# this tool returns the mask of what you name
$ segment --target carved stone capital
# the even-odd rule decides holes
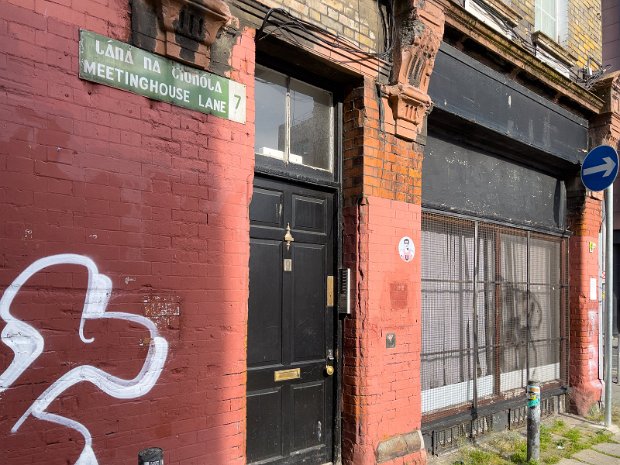
[[[408,140],[415,140],[419,132],[425,117],[431,109],[432,102],[428,95],[412,85],[398,84],[390,86],[385,86],[384,91],[387,96],[388,100],[395,122],[395,127],[396,135]]]
[[[132,32],[136,45],[146,49],[192,65],[207,68],[209,64],[210,54],[210,47],[216,39],[220,29],[231,21],[232,17],[228,5],[222,0],[132,0]]]
[[[231,18],[231,14],[228,5],[221,0],[157,0],[160,5],[159,11],[162,23],[167,34],[179,35],[203,45],[210,46],[215,40],[219,29],[228,23]]]
[[[415,140],[423,125],[424,119],[431,107],[431,100],[427,93],[436,55],[440,45],[443,34],[444,18],[443,10],[431,1],[416,1],[408,0],[401,3],[401,9],[396,12],[396,20],[395,29],[398,33],[395,42],[393,61],[394,65],[391,78],[391,85],[384,88],[395,120],[396,134],[409,140]]]

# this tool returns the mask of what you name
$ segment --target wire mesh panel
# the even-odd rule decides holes
[[[564,239],[506,227],[424,212],[422,220],[422,412],[427,414],[475,403],[480,399],[506,395],[515,390],[522,391],[528,380],[534,378],[542,382],[566,380],[566,333],[568,313],[567,258],[567,243]]]
[[[497,350],[502,345],[498,337],[499,333],[496,329],[498,321],[498,313],[497,296],[500,295],[496,285],[498,272],[497,265],[500,253],[497,246],[495,231],[488,228],[478,227],[477,254],[477,274],[476,299],[478,322],[478,333],[477,337],[478,345],[478,365],[479,387],[477,391],[479,397],[491,396],[496,390],[496,378],[498,358]]]
[[[425,215],[423,219],[422,238],[422,305],[423,309],[422,372],[422,397],[423,411],[430,411],[464,403],[472,400],[473,392],[472,378],[474,370],[473,363],[473,324],[474,244],[474,222],[455,220]]]
[[[500,391],[505,391],[526,386],[527,380],[527,331],[527,292],[528,288],[527,251],[528,238],[524,232],[513,232],[501,228],[497,233],[500,246],[499,268],[500,272],[497,278],[499,285],[501,297],[501,306],[500,319],[501,323],[500,370]]]
[[[529,377],[542,382],[551,381],[561,378],[560,365],[561,367],[562,317],[561,312],[562,294],[565,290],[562,280],[561,242],[556,239],[531,234],[530,238],[529,257],[529,268],[530,272],[529,287],[528,325],[529,353]]]

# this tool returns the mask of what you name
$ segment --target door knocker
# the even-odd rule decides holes
[[[292,242],[294,242],[294,239],[291,233],[290,223],[287,223],[286,233],[284,237],[284,240],[287,244],[287,252],[290,248],[291,241]]]

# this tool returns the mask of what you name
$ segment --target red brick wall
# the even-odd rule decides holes
[[[253,90],[254,43],[251,30],[239,37],[232,54],[233,79],[248,85],[248,121],[245,126],[78,79],[78,31],[80,27],[127,42],[129,35],[128,2],[18,0],[0,2],[0,292],[4,292],[3,309],[41,334],[42,352],[15,380],[0,387],[0,461],[6,465],[76,463],[85,441],[76,429],[29,416],[15,433],[10,430],[39,396],[54,399],[45,411],[79,422],[91,434],[94,454],[102,465],[136,464],[138,451],[149,446],[163,447],[167,465],[245,464],[245,350],[248,286],[248,205],[252,188],[253,162]],[[88,364],[120,379],[139,379],[155,333],[144,324],[150,319],[168,345],[164,366],[149,392],[134,388],[127,400],[104,393],[103,383],[82,382],[56,394],[44,391],[67,374]],[[123,316],[107,319],[98,314],[84,323],[84,338],[95,338],[88,344],[78,337],[87,291],[95,289],[84,266],[59,264],[36,273],[18,289],[10,284],[35,261],[58,254],[74,254],[90,259],[111,286],[107,311],[139,315],[145,318],[131,323]],[[9,372],[14,355],[8,346],[0,343],[0,377]],[[7,297],[11,289],[18,291],[12,303]],[[0,319],[0,330],[10,326]]]
[[[363,86],[351,92],[346,101],[344,117],[344,166],[345,174],[343,186],[346,198],[354,198],[362,194],[420,204],[421,200],[421,158],[422,149],[411,142],[394,136],[394,119],[386,98],[379,103],[376,88],[372,79],[367,78]]]
[[[363,465],[376,463],[378,446],[384,441],[419,430],[421,418],[420,362],[421,340],[420,232],[421,228],[420,185],[421,151],[415,144],[398,138],[380,128],[379,107],[373,84],[368,80],[365,87],[354,90],[345,101],[345,175],[345,263],[354,270],[355,285],[354,314],[345,321],[343,391],[343,457],[345,462]],[[399,256],[398,243],[403,236],[411,236],[417,249],[414,261],[406,263]],[[404,454],[384,464],[421,463],[425,456],[424,451]],[[387,333],[395,334],[396,344],[395,348],[386,348]]]
[[[570,323],[569,376],[571,407],[584,416],[594,404],[600,400],[602,387],[598,375],[599,325],[598,294],[594,300],[590,298],[590,279],[596,279],[598,284],[599,265],[598,260],[598,236],[602,220],[600,195],[586,197],[583,210],[572,215],[570,227],[574,234],[569,240],[570,272]],[[590,243],[595,244],[595,248],[591,250]]]

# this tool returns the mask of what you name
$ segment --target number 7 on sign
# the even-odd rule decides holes
[[[246,119],[246,104],[245,100],[246,94],[246,86],[240,83],[233,81],[229,81],[229,119],[236,122],[245,123]]]

